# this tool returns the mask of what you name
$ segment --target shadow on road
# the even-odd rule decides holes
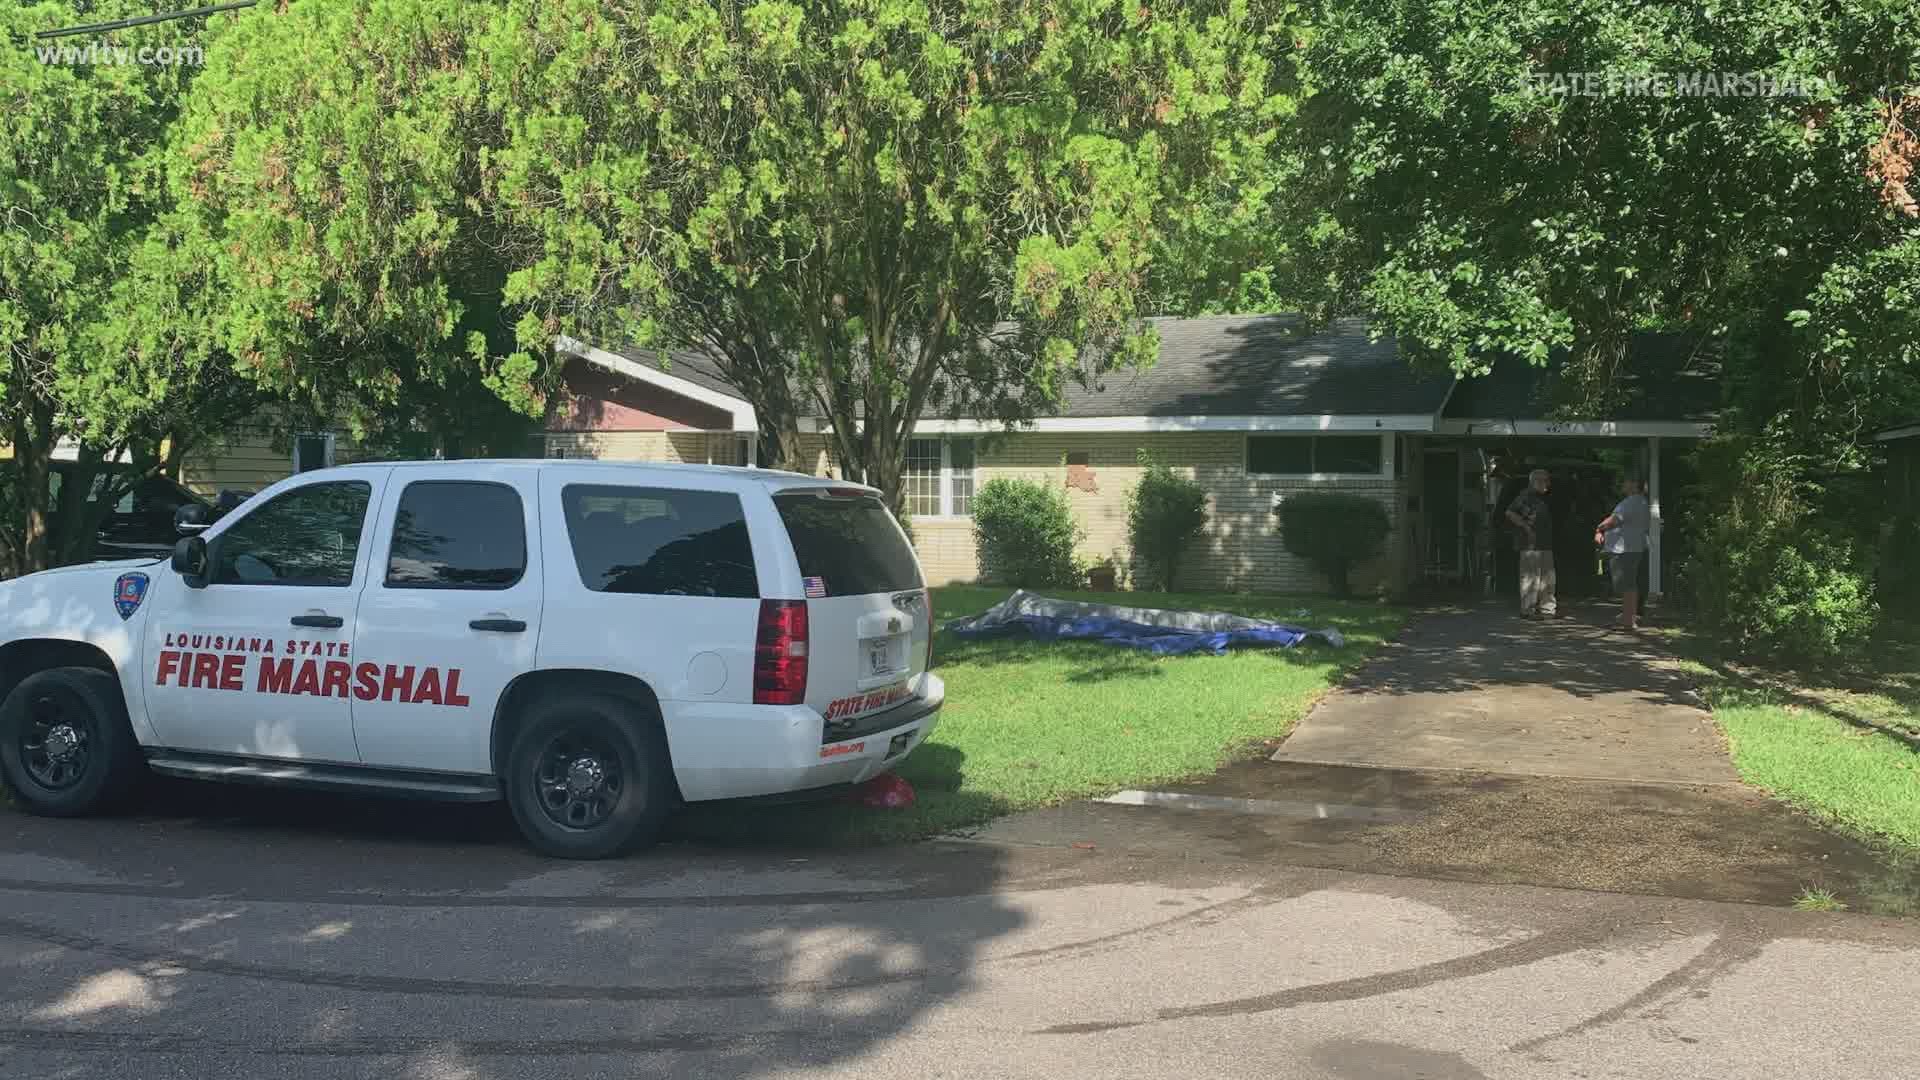
[[[576,864],[542,859],[523,848],[505,810],[163,781],[135,813],[115,819],[46,820],[0,809],[0,1042],[25,1075],[56,1075],[54,1064],[90,1060],[124,1076],[185,1070],[193,1075],[447,1075],[521,1078],[532,1059],[637,1058],[662,1075],[748,1077],[856,1058],[971,986],[981,948],[1026,921],[996,893],[1005,880],[1004,853],[986,846],[874,856],[711,851],[680,843],[622,860]],[[942,919],[920,918],[917,900],[945,898]]]

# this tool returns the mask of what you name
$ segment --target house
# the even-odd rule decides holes
[[[1414,369],[1392,340],[1373,340],[1363,319],[1345,319],[1317,329],[1290,315],[1154,319],[1161,341],[1159,360],[1145,372],[1112,372],[1092,389],[1070,388],[1059,412],[1008,434],[997,422],[935,417],[920,420],[908,448],[905,488],[915,541],[931,581],[947,583],[978,578],[969,501],[980,483],[1013,475],[1063,487],[1085,532],[1081,554],[1127,561],[1126,493],[1139,480],[1141,449],[1199,481],[1209,492],[1210,525],[1178,573],[1183,589],[1240,592],[1314,591],[1325,585],[1315,570],[1284,551],[1273,510],[1290,493],[1333,488],[1379,499],[1394,525],[1387,551],[1352,575],[1356,587],[1399,593],[1427,578],[1482,588],[1499,579],[1487,529],[1513,488],[1513,464],[1545,464],[1579,481],[1604,517],[1621,471],[1647,478],[1656,516],[1650,592],[1661,592],[1662,467],[1682,446],[1710,434],[1719,381],[1684,340],[1643,334],[1632,342],[1618,406],[1603,417],[1556,418],[1557,375],[1510,361],[1485,378],[1464,381]],[[542,451],[553,456],[743,463],[756,457],[753,407],[699,354],[672,353],[664,370],[652,352],[609,350],[563,339],[568,401],[549,418]],[[827,419],[809,415],[799,421],[807,470],[832,475]],[[1569,554],[1594,562],[1588,522],[1573,522]]]
[[[1920,420],[1881,432],[1875,437],[1886,452],[1885,480],[1890,518],[1920,516]]]
[[[1713,369],[1678,337],[1644,334],[1632,341],[1618,402],[1604,417],[1561,418],[1557,370],[1502,362],[1489,377],[1462,381],[1414,367],[1391,339],[1373,340],[1363,319],[1344,319],[1313,328],[1297,317],[1276,315],[1153,319],[1161,340],[1159,359],[1146,371],[1109,373],[1094,388],[1070,388],[1059,412],[1009,433],[997,422],[930,416],[920,421],[907,450],[905,490],[915,541],[931,582],[943,584],[978,578],[969,503],[980,483],[1013,475],[1063,487],[1085,532],[1080,554],[1127,563],[1126,496],[1141,474],[1142,449],[1200,482],[1209,493],[1209,526],[1178,572],[1183,589],[1234,592],[1316,591],[1326,586],[1316,571],[1284,550],[1274,509],[1296,492],[1335,489],[1379,499],[1394,530],[1384,553],[1352,573],[1354,587],[1398,594],[1429,580],[1481,591],[1512,575],[1493,524],[1530,466],[1550,467],[1567,502],[1563,589],[1579,590],[1583,557],[1600,581],[1588,527],[1610,509],[1620,474],[1630,471],[1647,479],[1656,513],[1648,592],[1663,589],[1663,475],[1684,446],[1709,434],[1720,388]],[[761,460],[755,407],[700,353],[601,348],[561,338],[562,382],[531,455],[745,465]],[[290,471],[352,458],[354,450],[322,434],[294,440],[292,448],[250,434],[189,460],[185,482],[202,489],[256,489]],[[804,468],[821,476],[835,473],[826,417],[800,418]]]
[[[308,432],[282,436],[265,428],[246,428],[229,433],[226,437],[189,451],[181,462],[179,482],[203,496],[212,497],[223,491],[255,492],[289,475],[359,460],[364,456],[352,438],[343,432]]]

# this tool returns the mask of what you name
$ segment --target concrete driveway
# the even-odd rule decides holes
[[[1738,780],[1719,734],[1676,660],[1645,637],[1607,630],[1605,609],[1577,607],[1572,618],[1529,623],[1502,606],[1446,610],[1418,617],[1346,686],[1327,696],[1287,739],[1273,759],[1295,763],[1697,785],[1732,784]]]

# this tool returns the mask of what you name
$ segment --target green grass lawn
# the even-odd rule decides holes
[[[978,824],[1005,813],[1205,774],[1250,744],[1285,734],[1316,700],[1405,621],[1406,611],[1377,603],[1320,598],[1133,593],[1049,595],[1149,607],[1223,610],[1312,628],[1335,627],[1348,639],[1342,650],[1318,646],[1164,658],[1123,647],[1086,642],[1038,643],[1023,639],[963,642],[944,634],[936,641],[936,670],[946,680],[948,699],[935,733],[898,771],[916,789],[917,803],[910,811],[882,811],[842,805],[696,808],[681,816],[675,832],[698,841],[847,843],[914,839]],[[934,591],[939,622],[982,611],[1010,595],[1008,589],[955,587]]]
[[[1699,662],[1708,700],[1731,745],[1733,762],[1744,779],[1834,824],[1914,850],[1920,846],[1920,636],[1897,631],[1863,649],[1850,670],[1817,674],[1764,671],[1725,663],[1700,641],[1677,635],[1675,645]]]

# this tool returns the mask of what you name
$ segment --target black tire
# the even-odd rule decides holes
[[[115,808],[133,795],[146,772],[144,759],[130,727],[120,684],[112,673],[82,666],[43,670],[24,679],[0,705],[0,775],[17,801],[29,812],[56,817],[78,816]]]
[[[503,778],[507,799],[520,829],[532,847],[548,856],[575,859],[599,859],[649,846],[657,840],[672,806],[675,788],[667,746],[657,718],[631,701],[599,693],[555,693],[538,698],[523,714],[509,752]],[[588,788],[597,778],[601,787]]]

